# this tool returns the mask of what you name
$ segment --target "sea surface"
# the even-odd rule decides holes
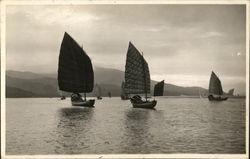
[[[231,99],[221,102],[210,102],[205,98],[157,98],[158,103],[154,110],[149,109],[133,108],[128,100],[121,101],[117,96],[113,98],[103,98],[103,100],[96,100],[95,108],[72,107],[70,103],[70,99],[60,100],[57,98],[18,98],[6,99],[6,155],[37,155],[60,154],[160,154],[165,153],[169,154],[173,153],[220,154],[236,154],[245,153],[245,99]]]

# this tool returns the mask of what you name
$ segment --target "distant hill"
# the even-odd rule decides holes
[[[6,72],[7,76],[21,79],[33,79],[46,77],[55,78],[58,76],[55,74],[41,74],[30,72],[25,71],[21,71],[7,70]]]
[[[116,85],[120,87],[122,82],[124,79],[124,72],[119,70],[106,68],[95,67],[94,69],[95,83],[100,83],[105,84]]]
[[[6,92],[8,92],[8,87],[17,88],[35,94],[40,97],[53,97],[58,96],[56,80],[51,78],[47,78],[31,79],[23,79],[11,77],[7,75],[6,78],[6,84],[7,88]]]
[[[27,91],[17,88],[13,87],[8,87],[7,85],[6,90],[6,95],[7,99],[9,97],[15,98],[28,97],[37,97],[39,96],[31,92]]]
[[[8,97],[20,97],[23,91],[24,97],[55,97],[59,96],[59,93],[57,83],[57,73],[51,74],[41,74],[29,72],[11,71],[6,71],[6,92],[8,92]],[[124,79],[124,72],[119,70],[106,68],[95,67],[94,70],[95,83],[97,83],[101,86],[102,90],[102,95],[107,97],[108,92],[111,92],[112,96],[120,96],[121,88],[121,84]],[[164,88],[164,95],[169,96],[178,96],[182,95],[193,96],[198,96],[200,91],[201,94],[206,94],[207,90],[203,88],[199,87],[184,87],[178,86],[171,84],[165,83]],[[158,82],[151,80],[151,93],[153,93],[153,86]],[[94,96],[94,92],[88,94],[88,96]],[[66,95],[70,95],[67,92]]]

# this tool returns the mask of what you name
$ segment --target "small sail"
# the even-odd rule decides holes
[[[102,92],[101,87],[99,84],[96,84],[95,87],[95,93],[96,97],[101,97],[102,96]]]
[[[228,95],[229,95],[233,96],[234,90],[235,89],[231,89],[228,91]]]
[[[131,42],[129,42],[129,45],[127,53],[125,71],[125,92],[128,94],[135,94],[150,93],[150,77],[148,65],[144,58]]]
[[[59,58],[58,77],[58,81],[59,89],[65,91],[70,92],[81,93],[85,93],[92,92],[93,88],[94,75],[91,60],[87,54],[85,52],[70,35],[65,32],[63,40],[61,45]]]
[[[223,93],[221,82],[220,80],[214,72],[212,71],[210,79],[209,88],[209,93],[212,94],[218,95],[222,95]]]
[[[154,90],[154,96],[163,96],[164,88],[164,80],[160,82],[159,81],[156,85],[155,83]]]
[[[199,98],[202,98],[201,92],[199,87]]]

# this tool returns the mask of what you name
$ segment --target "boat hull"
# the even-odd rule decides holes
[[[208,98],[209,101],[223,101],[228,99],[228,97],[214,97],[213,95],[209,95]]]
[[[97,100],[101,100],[103,98],[99,96],[98,95]]]
[[[72,106],[76,106],[89,107],[94,107],[95,101],[96,100],[88,100],[86,101],[76,102],[72,101],[71,104],[72,102]]]
[[[132,104],[134,108],[141,108],[152,109],[156,106],[157,102],[158,101],[155,100],[151,101],[147,101],[140,103],[134,103],[131,101]]]

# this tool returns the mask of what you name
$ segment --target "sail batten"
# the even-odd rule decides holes
[[[135,94],[150,93],[150,75],[148,65],[145,59],[144,58],[132,43],[130,41],[127,53],[125,71],[125,93],[130,94]]]
[[[94,75],[92,65],[91,59],[89,57],[86,53],[69,34],[65,32],[61,45],[59,58],[58,77],[58,81],[59,89],[64,91],[78,93],[87,93],[92,92],[93,88]]]
[[[164,80],[160,82],[159,81],[156,85],[155,83],[154,90],[154,96],[163,96],[164,88]]]
[[[209,93],[212,94],[219,95],[223,95],[223,92],[221,82],[217,75],[213,72],[211,74],[209,86]]]

